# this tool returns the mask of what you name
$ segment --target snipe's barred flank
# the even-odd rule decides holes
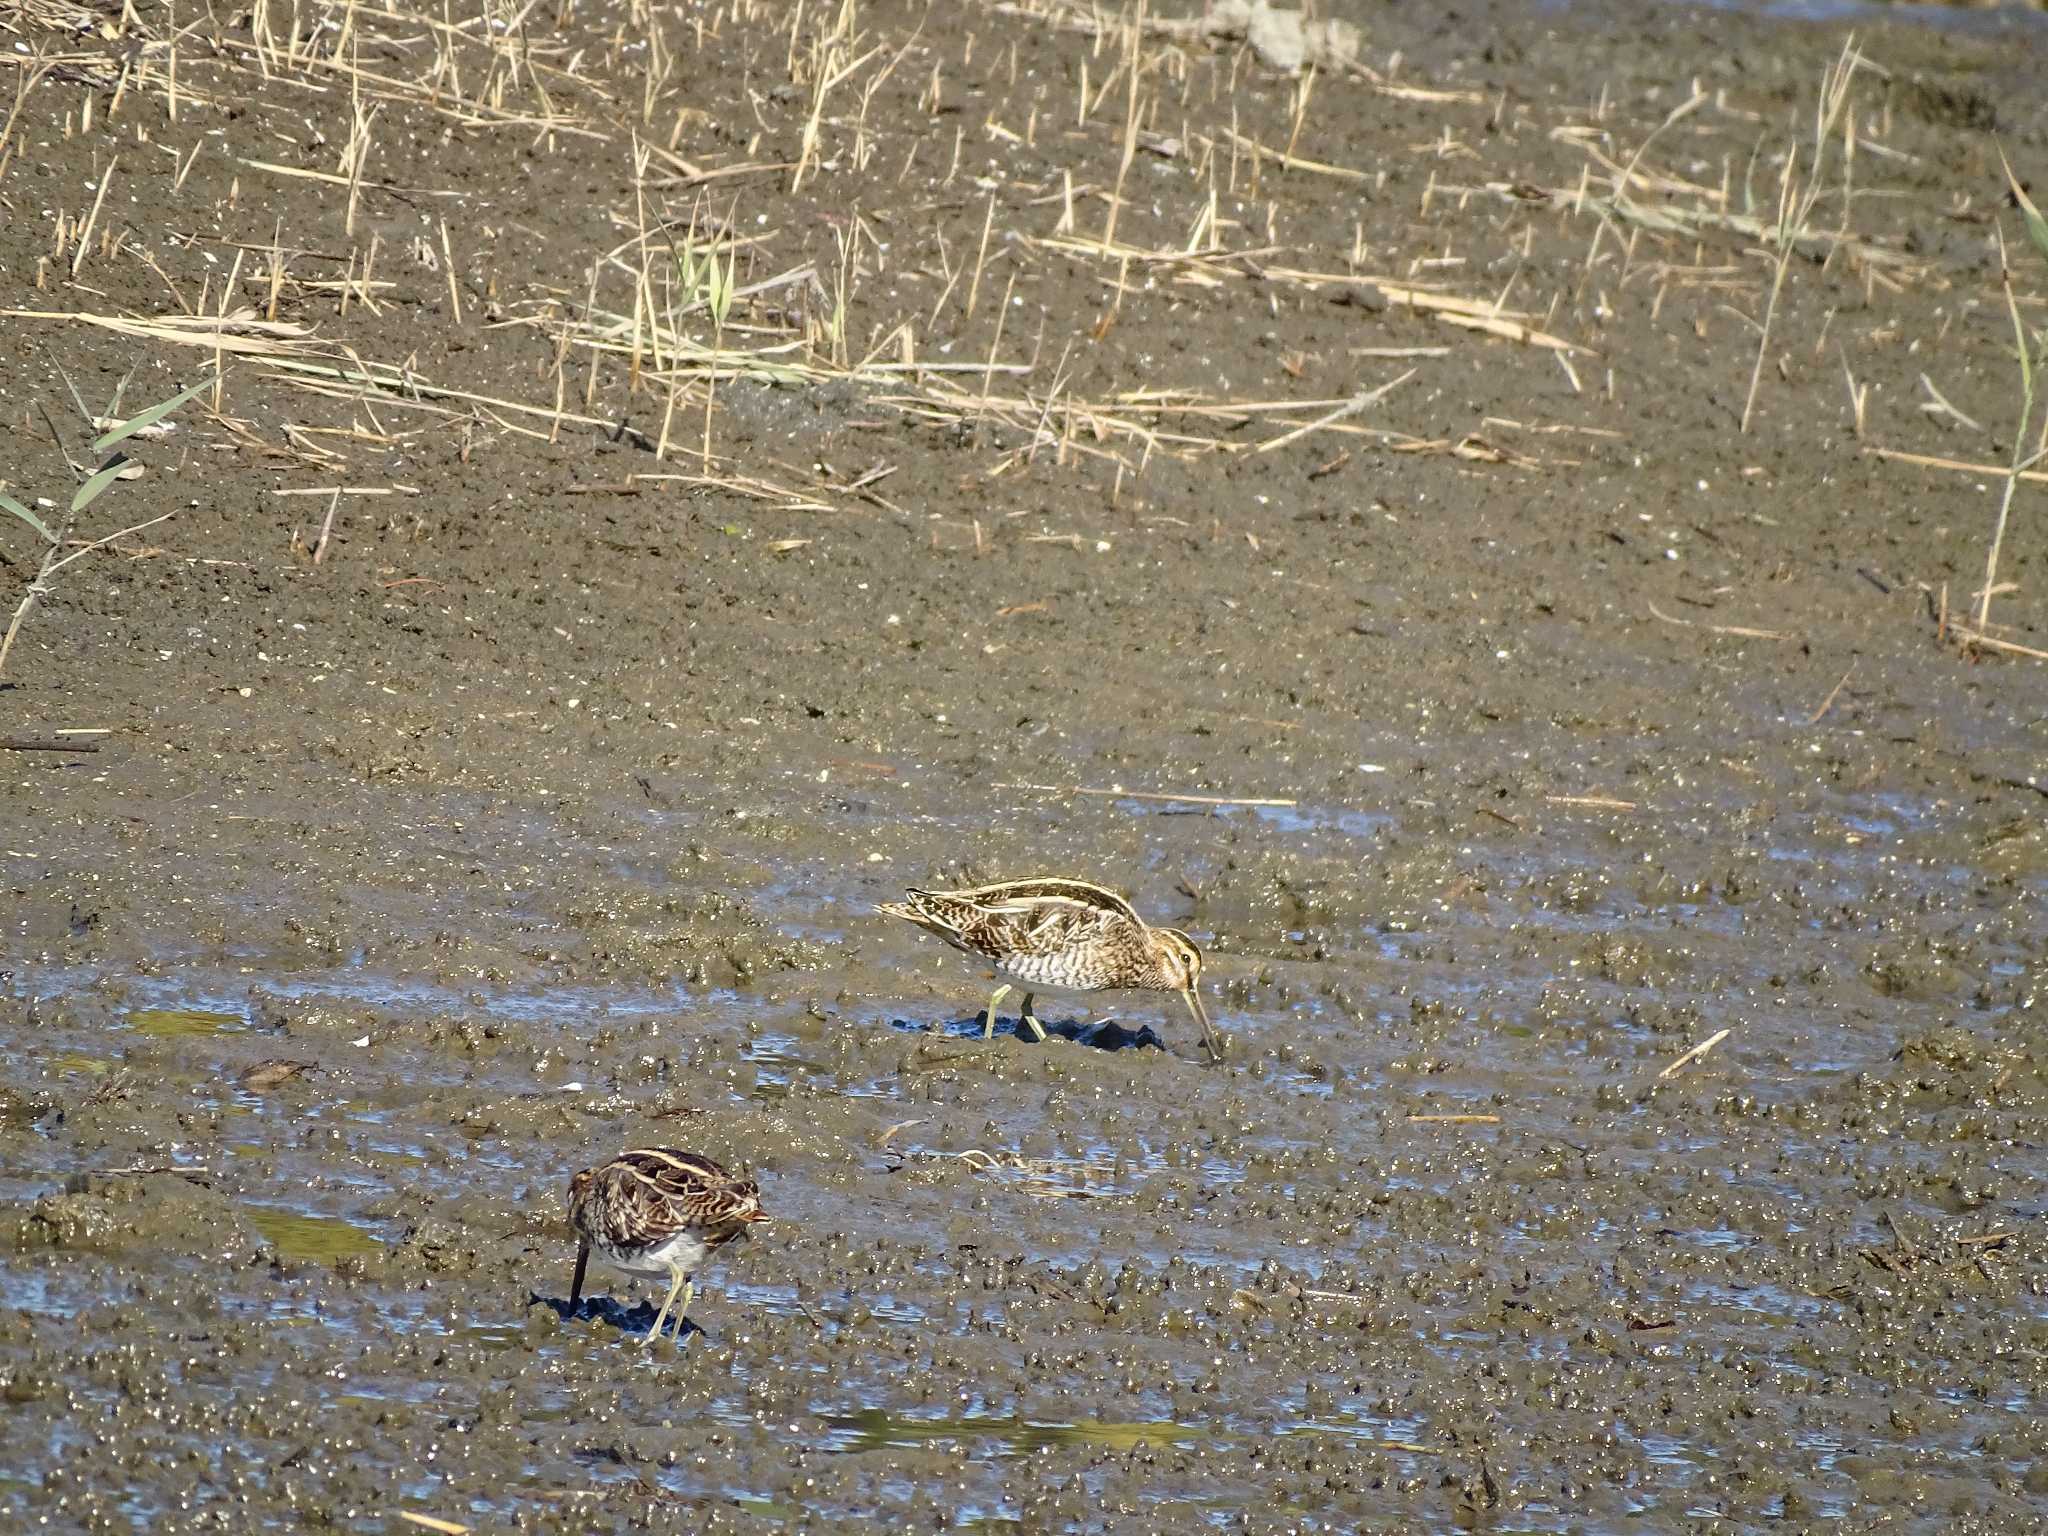
[[[1045,1036],[1031,1008],[1038,991],[1081,993],[1126,989],[1180,992],[1200,1026],[1212,1059],[1220,1060],[1223,1052],[1199,996],[1202,954],[1187,935],[1175,929],[1149,927],[1120,895],[1092,883],[1059,877],[1039,877],[952,891],[909,890],[903,902],[879,904],[878,912],[905,919],[962,951],[988,960],[1006,983],[995,990],[987,1009],[983,1037],[993,1034],[996,1006],[1015,984],[1025,989],[1020,1022],[1039,1040]]]
[[[670,1149],[646,1148],[625,1151],[602,1165],[576,1173],[569,1186],[569,1218],[580,1239],[570,1302],[572,1312],[580,1304],[589,1256],[593,1252],[627,1274],[667,1277],[670,1287],[647,1338],[650,1343],[659,1337],[672,1308],[678,1340],[694,1293],[693,1274],[714,1251],[742,1235],[750,1225],[766,1220],[755,1181],[737,1178],[709,1158]]]

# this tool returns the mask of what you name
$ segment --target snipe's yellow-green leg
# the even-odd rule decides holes
[[[1048,1036],[1033,1012],[1034,994],[1027,993],[1023,996],[1020,1014],[1020,1027],[1029,1031],[1034,1041],[1043,1042]],[[992,995],[984,1016],[984,1040],[992,1037],[996,1022],[996,1009],[1002,999],[1015,989],[1009,984],[1005,983],[998,986]]]
[[[672,1278],[670,1288],[646,1339],[650,1343],[660,1339],[665,1319],[669,1316],[671,1305],[675,1308],[673,1334],[679,1344],[682,1338],[688,1309],[694,1297],[694,1282],[688,1274],[679,1268],[671,1271]],[[676,1301],[680,1292],[680,1305]]]

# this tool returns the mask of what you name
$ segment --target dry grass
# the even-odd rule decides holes
[[[1872,170],[1906,162],[1857,86],[1884,74],[1851,40],[1799,105],[1802,135],[1777,155],[1775,197],[1758,207],[1759,115],[1700,87],[1636,128],[1597,81],[1598,102],[1519,102],[1404,74],[1399,57],[1322,56],[1281,85],[1237,41],[1227,7],[1194,19],[1059,0],[983,5],[966,35],[879,28],[855,0],[817,5],[726,0],[687,18],[636,2],[603,34],[520,10],[464,16],[420,3],[256,0],[244,26],[35,0],[0,21],[21,40],[0,133],[5,168],[32,116],[105,141],[104,172],[56,206],[37,298],[3,312],[12,320],[89,327],[149,346],[257,359],[235,388],[265,393],[261,411],[216,394],[214,429],[237,449],[347,484],[353,459],[398,441],[387,412],[460,433],[463,452],[599,432],[695,469],[660,481],[800,510],[841,507],[850,489],[833,471],[744,469],[719,448],[721,409],[735,388],[855,392],[871,414],[974,444],[985,481],[1051,472],[1100,478],[1116,506],[1162,461],[1313,453],[1315,476],[1345,473],[1358,453],[1439,455],[1476,474],[1556,475],[1583,461],[1534,448],[1550,433],[1625,435],[1587,420],[1649,382],[1614,366],[1617,295],[1643,292],[1653,328],[1672,299],[1703,301],[1692,325],[1730,314],[1755,333],[1738,431],[1751,430],[1788,300],[1807,282],[1860,282],[1869,301],[1943,278],[1858,214],[1893,193]],[[1089,359],[1143,301],[1148,325],[1188,307],[1280,316],[1336,304],[1369,342],[1252,388],[1104,375]],[[455,175],[402,173],[401,139],[462,134],[492,154],[613,166],[631,177],[624,205],[580,210],[578,224],[601,231],[569,282],[523,268]],[[216,233],[149,242],[117,213],[140,179],[165,174],[182,190],[196,170],[234,180]],[[1406,148],[1405,189],[1345,152],[1344,123],[1363,94],[1429,121]],[[264,186],[331,196],[342,238],[322,244],[277,220],[235,239],[236,201]],[[1529,397],[1514,423],[1446,420],[1428,402],[1472,368],[1508,369]],[[777,147],[762,111],[720,122],[705,105],[741,99],[702,80],[737,59],[772,80],[793,136]],[[1036,31],[1086,39],[1076,78],[1018,88],[1017,45]],[[254,99],[318,123],[319,146],[295,156],[223,109]],[[125,262],[146,268],[164,303],[146,314],[97,301],[90,284]],[[1571,280],[1541,287],[1533,244],[1590,219],[1592,236]],[[452,372],[448,349],[482,335],[541,366],[480,379]],[[1856,438],[1881,436],[1883,400],[1836,341]],[[960,73],[985,69],[1005,55],[1011,92],[977,90],[979,120],[958,115]],[[1064,282],[1091,294],[1090,320],[1047,331],[1047,295]],[[1333,195],[1370,200],[1341,243],[1313,216]],[[1038,178],[980,175],[983,159],[1047,160]],[[1972,630],[1987,632],[2004,513]],[[2024,457],[2001,470],[2008,493],[2040,472]],[[1939,421],[1974,420],[1929,383]],[[393,346],[393,309],[416,318],[405,346]],[[1779,639],[1778,630],[1707,625],[1715,633]],[[910,514],[868,486],[865,504]],[[932,196],[966,213],[925,217]],[[1364,374],[1377,357],[1409,370]]]

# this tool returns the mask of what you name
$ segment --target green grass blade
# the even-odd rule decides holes
[[[57,535],[33,512],[21,502],[4,493],[0,493],[0,506],[29,525],[47,541],[53,544],[57,543]]]
[[[116,420],[125,392],[135,373],[135,365],[131,367],[117,383],[110,401],[100,416],[99,420]]]
[[[2044,258],[2048,258],[2048,220],[2030,198],[2000,149],[2001,163],[2005,171],[2013,198],[2020,210],[2031,241]]]
[[[110,429],[91,444],[92,452],[102,452],[160,421],[187,401],[213,385],[215,379],[210,375],[168,400],[150,407]]]
[[[2029,234],[2035,246],[2044,258],[2048,258],[2048,220],[2032,202],[2021,193],[2021,206]]]
[[[70,509],[72,514],[76,515],[102,494],[131,462],[123,455],[117,454],[84,482],[74,496]]]
[[[2030,338],[2015,294],[2003,226],[1995,229],[2001,261],[2002,287],[2014,333],[2022,387],[2022,411],[2019,428],[2019,438],[2014,442],[2013,455],[2015,463],[2022,451],[2022,444],[2032,413],[2034,398],[2034,387]]]
[[[90,427],[94,419],[78,390],[66,371],[59,365],[57,370],[73,400],[80,416]]]
[[[723,269],[714,257],[711,262],[707,280],[706,301],[715,323],[722,327],[727,317],[732,299],[737,256],[735,251]]]

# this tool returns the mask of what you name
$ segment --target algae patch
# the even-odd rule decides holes
[[[332,1265],[351,1258],[365,1258],[381,1252],[383,1245],[374,1234],[345,1219],[272,1209],[251,1208],[247,1212],[248,1223],[283,1261]]]
[[[247,1019],[238,1014],[196,1009],[170,1008],[135,1010],[126,1016],[129,1026],[139,1034],[160,1038],[210,1037],[241,1032],[250,1028]]]

